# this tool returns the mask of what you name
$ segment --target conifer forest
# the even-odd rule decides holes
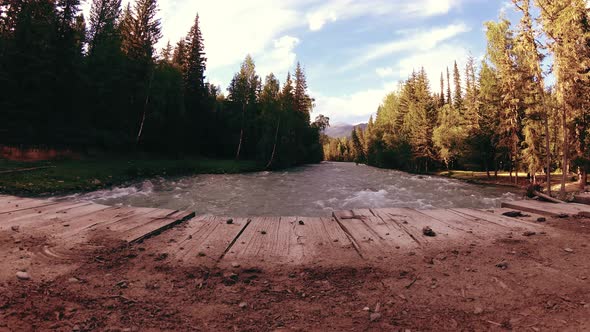
[[[82,15],[80,0],[7,0],[0,3],[0,142],[7,145],[63,147],[84,150],[94,149],[119,152],[140,151],[172,155],[198,155],[216,158],[255,160],[271,167],[281,167],[323,160],[319,137],[323,124],[309,122],[314,100],[308,95],[305,73],[301,65],[281,83],[271,72],[263,78],[257,73],[254,58],[246,56],[225,93],[221,87],[209,84],[206,77],[206,45],[196,12],[193,26],[181,40],[169,42],[163,50],[155,49],[162,36],[157,0],[138,0],[122,8],[121,0],[92,0],[89,18]]]
[[[585,1],[543,0],[513,0],[511,5],[519,12],[520,22],[512,22],[505,18],[485,23],[487,51],[481,62],[471,56],[463,69],[454,63],[439,77],[429,77],[419,63],[415,63],[417,69],[395,90],[385,97],[374,118],[370,119],[365,131],[357,127],[349,138],[325,139],[324,149],[328,160],[348,161],[415,172],[428,172],[434,169],[462,169],[487,171],[489,177],[500,171],[506,171],[518,181],[518,172],[524,172],[535,183],[550,182],[551,173],[557,172],[562,179],[562,192],[568,180],[568,171],[579,174],[581,187],[585,186],[590,163],[590,23]]]

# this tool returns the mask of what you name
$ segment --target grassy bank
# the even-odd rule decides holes
[[[0,193],[29,196],[52,195],[96,190],[126,183],[132,181],[158,176],[172,176],[202,174],[223,174],[252,172],[261,170],[263,166],[251,161],[216,160],[210,159],[142,159],[120,158],[110,158],[106,159],[91,159],[32,162],[17,162],[5,160],[0,160]]]
[[[486,185],[499,185],[523,188],[529,185],[530,183],[526,173],[518,173],[519,179],[518,185],[515,183],[514,172],[511,180],[509,172],[499,172],[497,178],[492,171],[491,177],[488,177],[486,172],[452,170],[450,171],[444,171],[436,173],[436,175],[443,176],[465,181],[472,183]],[[571,181],[566,184],[566,192],[575,192],[580,191],[576,176],[572,174],[568,177]],[[553,192],[558,192],[560,188],[562,173],[552,173],[551,187]],[[538,178],[538,180],[544,181],[545,179],[544,175]]]

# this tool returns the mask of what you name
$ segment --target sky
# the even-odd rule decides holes
[[[224,92],[246,55],[251,53],[256,63],[257,72],[262,79],[272,71],[283,83],[288,72],[293,70],[299,61],[306,71],[310,95],[317,101],[311,118],[321,114],[330,117],[332,123],[356,124],[367,121],[370,115],[375,113],[383,98],[414,71],[424,67],[434,88],[438,91],[441,71],[451,68],[455,59],[462,68],[469,54],[478,59],[482,58],[486,48],[484,22],[497,19],[502,11],[509,16],[515,14],[509,1],[501,0],[213,0],[158,0],[164,36],[158,46],[163,47],[169,39],[172,45],[185,36],[199,13],[207,59],[207,79],[212,83],[221,86]],[[84,11],[88,14],[90,1],[86,0]]]

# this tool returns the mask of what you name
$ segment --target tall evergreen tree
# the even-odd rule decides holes
[[[462,92],[461,79],[459,70],[456,60],[454,63],[453,75],[454,83],[454,93],[453,106],[458,110],[462,111],[463,107],[463,99]]]

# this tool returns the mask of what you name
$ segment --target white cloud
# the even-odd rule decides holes
[[[288,71],[292,69],[296,61],[296,53],[294,52],[295,48],[300,42],[298,38],[287,35],[273,41],[273,45],[271,49],[260,55],[257,59],[257,72],[261,75],[266,75],[272,72],[282,81],[286,76]]]
[[[311,8],[307,14],[308,26],[310,30],[315,31],[320,30],[326,23],[331,22],[365,16],[375,17],[396,14],[406,18],[413,17],[429,17],[448,13],[452,8],[461,2],[458,0],[415,0],[411,1],[403,0],[365,0],[361,1],[345,0],[330,0],[328,1],[318,1],[321,5]]]
[[[379,59],[392,54],[406,51],[417,52],[415,51],[425,52],[433,49],[442,42],[453,38],[460,34],[470,31],[470,28],[463,23],[459,23],[441,27],[432,28],[428,30],[408,31],[402,33],[403,37],[389,42],[374,45],[368,48],[364,54],[354,59],[347,65],[343,67],[343,70],[348,70],[359,67],[374,60]]]
[[[367,122],[371,114],[375,114],[381,102],[388,92],[392,91],[394,83],[383,85],[381,88],[365,90],[342,96],[336,96],[314,95],[316,99],[316,107],[313,114],[322,114],[329,117],[334,121],[340,121],[348,123]]]

